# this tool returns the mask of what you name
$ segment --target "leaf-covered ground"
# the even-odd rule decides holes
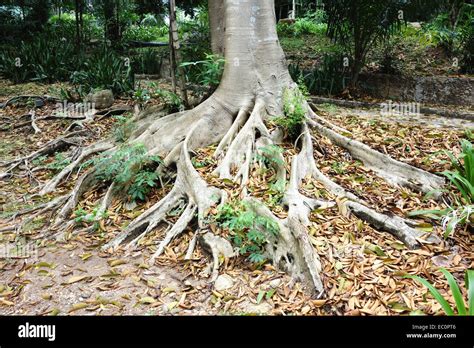
[[[268,264],[257,266],[248,262],[244,256],[222,262],[219,273],[226,276],[227,289],[218,291],[209,281],[210,256],[198,246],[189,262],[184,258],[191,235],[191,230],[175,240],[152,265],[148,262],[164,233],[164,229],[158,229],[141,241],[137,247],[111,254],[100,251],[100,246],[122,230],[126,224],[166,193],[166,187],[154,189],[146,202],[132,207],[118,200],[112,204],[107,216],[91,230],[89,224],[79,223],[68,231],[55,231],[61,239],[43,237],[52,233],[48,229],[49,215],[40,216],[16,231],[0,232],[0,251],[18,244],[38,253],[29,258],[0,258],[0,314],[87,315],[147,314],[152,315],[172,314],[183,315],[200,314],[353,315],[393,315],[415,313],[440,314],[440,307],[423,286],[402,275],[417,274],[426,278],[449,298],[449,287],[444,277],[437,269],[445,266],[461,282],[465,269],[474,267],[474,239],[470,231],[458,230],[451,238],[443,239],[441,227],[420,219],[419,227],[427,232],[426,240],[442,239],[442,243],[426,244],[419,250],[409,250],[389,234],[376,231],[366,224],[336,207],[313,212],[311,216],[310,238],[322,261],[325,293],[320,299],[311,299],[303,287]],[[452,122],[453,127],[447,127],[433,117],[428,125],[417,120],[382,119],[375,111],[358,112],[324,105],[318,114],[351,131],[354,137],[397,159],[433,172],[438,172],[448,167],[443,150],[458,150],[459,139],[467,136],[465,130],[472,124]],[[347,189],[361,196],[377,209],[403,216],[410,211],[437,207],[437,202],[405,189],[391,187],[325,138],[315,134],[315,155],[319,167]],[[15,213],[53,197],[29,199],[54,172],[55,155],[36,163],[42,170],[16,171],[14,177],[0,180],[0,230],[11,223]],[[42,133],[34,134],[29,126],[0,132],[0,159],[5,160],[29,153],[64,132],[71,121],[38,121]],[[278,216],[285,217],[285,212],[279,204],[278,193],[271,186],[274,173],[255,163],[249,188],[251,194],[264,200]],[[213,147],[198,151],[194,160],[195,165],[208,182],[227,190],[231,196],[238,196],[238,186],[212,177],[210,169],[216,164],[211,158]],[[114,118],[105,118],[101,121],[88,124],[89,136],[84,145],[112,134],[117,122]],[[85,194],[79,206],[86,211],[93,211],[104,191],[98,187]],[[16,124],[28,108],[9,107],[0,111],[1,121]],[[329,196],[318,182],[307,179],[301,189],[308,195],[318,197]],[[70,188],[77,177],[77,172],[59,187],[58,194]],[[296,150],[288,143],[283,152],[286,162]],[[211,223],[214,233],[229,236],[229,231]],[[55,105],[47,105],[37,113],[47,115]],[[19,226],[26,215],[13,220]],[[171,224],[176,217],[169,216],[168,220]],[[1,96],[0,102],[6,101],[7,96]]]

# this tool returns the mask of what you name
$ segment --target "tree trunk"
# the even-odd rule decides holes
[[[213,54],[224,56],[225,36],[225,20],[224,1],[220,0],[208,0],[209,18],[209,23],[211,31],[211,47]]]
[[[119,25],[117,21],[116,12],[116,0],[104,0],[103,5],[105,25],[105,33],[106,39],[110,41],[112,45],[118,42],[119,38]]]
[[[311,224],[309,216],[312,210],[337,204],[341,210],[352,213],[376,227],[395,235],[411,248],[419,246],[420,232],[411,227],[404,218],[382,214],[369,207],[366,203],[333,181],[319,170],[315,161],[310,127],[350,153],[390,183],[426,192],[441,187],[443,180],[436,176],[395,160],[345,136],[348,132],[317,116],[304,99],[297,99],[305,115],[300,124],[299,136],[288,141],[295,149],[287,164],[291,168],[288,172],[283,155],[272,165],[278,179],[285,186],[283,203],[288,215],[283,219],[277,217],[258,199],[247,190],[256,155],[265,155],[260,149],[265,146],[281,143],[286,139],[280,128],[271,129],[269,122],[276,116],[291,116],[293,107],[284,103],[284,95],[302,96],[290,77],[283,52],[280,46],[276,30],[274,0],[225,0],[224,5],[225,25],[224,38],[225,68],[219,87],[211,97],[194,109],[165,116],[158,113],[143,113],[134,119],[136,126],[126,145],[143,144],[151,155],[163,157],[163,164],[156,170],[163,175],[171,171],[176,171],[174,186],[167,195],[130,223],[119,235],[104,246],[104,250],[111,251],[128,240],[132,246],[157,227],[161,227],[169,212],[184,204],[185,208],[176,222],[166,233],[152,259],[160,255],[171,241],[183,233],[193,220],[197,219],[197,228],[191,241],[198,241],[211,252],[214,262],[212,281],[217,278],[220,255],[231,256],[232,248],[228,241],[209,232],[207,216],[213,207],[225,203],[228,195],[225,191],[208,183],[194,167],[190,157],[194,149],[217,144],[214,154],[217,166],[213,174],[221,180],[232,180],[241,186],[240,197],[256,215],[271,221],[279,227],[276,235],[263,227],[259,227],[265,236],[265,254],[278,268],[286,271],[309,286],[317,296],[324,291],[320,275],[321,267],[318,256],[310,241],[308,229]],[[83,193],[96,182],[93,167],[79,178],[73,191],[47,206],[61,206],[54,228],[67,222]],[[101,152],[111,153],[120,147],[112,140],[106,140],[83,150],[69,165],[42,187],[40,194],[48,194],[87,158]],[[299,190],[303,180],[310,177],[320,182],[334,199],[328,202],[303,195]],[[112,202],[115,191],[111,183],[96,215],[101,216]],[[190,242],[186,258],[191,259],[196,242]]]

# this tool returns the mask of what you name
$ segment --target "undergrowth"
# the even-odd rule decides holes
[[[231,239],[234,245],[238,248],[241,255],[247,255],[250,262],[257,263],[263,263],[266,261],[264,247],[267,242],[267,235],[277,235],[279,232],[279,227],[277,223],[270,219],[261,216],[257,216],[250,208],[247,203],[238,202],[230,202],[225,204],[219,208],[215,218],[220,227],[229,230],[231,235]]]

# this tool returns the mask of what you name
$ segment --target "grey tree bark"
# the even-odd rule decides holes
[[[158,155],[165,159],[161,170],[176,168],[174,187],[166,196],[129,224],[125,230],[105,246],[105,250],[112,250],[126,242],[131,246],[162,223],[169,212],[179,205],[184,207],[178,221],[168,230],[154,257],[158,256],[171,241],[185,231],[190,222],[196,219],[199,225],[186,255],[191,256],[197,240],[212,253],[214,259],[213,280],[218,276],[219,255],[230,256],[232,248],[227,240],[212,235],[207,227],[206,217],[210,208],[226,201],[225,192],[208,184],[194,168],[191,159],[192,150],[214,144],[218,144],[214,155],[219,164],[214,174],[219,177],[233,180],[241,185],[244,199],[256,214],[273,220],[280,228],[277,236],[267,233],[267,255],[276,266],[306,284],[318,296],[324,292],[319,257],[308,239],[309,213],[318,207],[336,204],[305,196],[298,190],[302,180],[309,175],[321,182],[338,199],[336,203],[379,229],[394,234],[411,248],[417,247],[422,240],[419,232],[404,218],[379,213],[319,171],[314,157],[311,128],[353,153],[377,173],[392,183],[424,191],[441,186],[443,182],[439,177],[396,161],[340,134],[344,131],[317,116],[305,102],[306,118],[296,145],[297,153],[291,160],[291,169],[288,173],[284,165],[276,165],[277,176],[286,182],[284,204],[288,212],[287,218],[279,219],[261,202],[245,193],[252,164],[259,147],[281,142],[281,132],[268,130],[266,120],[283,115],[283,94],[285,90],[298,90],[291,78],[277,35],[273,0],[226,0],[220,3],[210,0],[211,11],[224,11],[225,25],[224,35],[225,69],[220,85],[212,96],[194,109],[169,115],[145,112],[135,117],[137,126],[128,144],[140,143],[145,145],[151,155]],[[93,168],[81,176],[73,190],[43,209],[58,209],[55,228],[66,225],[81,196],[95,182]],[[87,148],[68,166],[42,188],[40,194],[49,194],[87,158],[98,153],[115,151],[118,146],[110,139]],[[108,189],[100,207],[101,211],[105,211],[114,198],[113,186]],[[219,22],[213,12],[210,23]],[[214,34],[221,24],[212,24]],[[15,161],[11,166],[19,166]]]
[[[209,23],[211,32],[211,47],[213,54],[224,56],[224,50],[225,28],[225,20],[224,1],[220,0],[208,0],[209,19]]]

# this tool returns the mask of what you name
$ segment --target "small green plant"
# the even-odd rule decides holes
[[[159,89],[159,88],[155,90],[154,91],[153,96],[158,98],[165,103],[166,107],[167,105],[168,112],[175,112],[183,109],[183,101],[180,96],[170,91],[163,89]]]
[[[99,221],[108,217],[108,213],[103,211],[101,211],[99,207],[95,207],[92,211],[93,212],[88,213],[85,209],[81,208],[76,209],[74,212],[74,222],[77,224],[88,224],[93,223],[94,229],[97,230],[101,227],[100,226]]]
[[[264,247],[268,239],[268,235],[276,236],[279,232],[278,224],[272,220],[261,216],[257,216],[253,210],[249,207],[247,203],[237,202],[233,203],[228,203],[220,207],[215,218],[218,224],[223,228],[227,228],[231,233],[231,238],[234,245],[239,248],[240,255],[248,255],[249,260],[254,263],[262,263],[265,261],[264,252]]]
[[[467,292],[468,305],[466,306],[459,286],[451,273],[442,267],[440,270],[445,276],[448,281],[452,295],[455,301],[458,315],[474,315],[474,270],[467,270],[465,276],[465,288]],[[445,313],[449,316],[456,315],[455,310],[434,286],[425,279],[415,275],[408,275],[404,277],[417,280],[425,286],[442,307]]]
[[[225,61],[222,57],[218,55],[206,54],[206,59],[204,60],[193,62],[186,62],[181,64],[181,67],[185,68],[187,73],[188,80],[206,86],[210,86],[212,89],[218,86],[223,72]]]
[[[451,160],[452,167],[454,168],[454,171],[444,171],[442,174],[447,177],[452,184],[457,187],[466,203],[470,204],[474,203],[474,152],[473,145],[468,140],[462,139],[461,144],[462,152],[457,159],[452,153],[448,152],[447,153]]]
[[[156,183],[159,178],[157,172],[145,171],[139,171],[136,175],[128,190],[128,193],[132,201],[145,200],[151,188],[155,187]]]
[[[168,112],[175,112],[181,110],[183,107],[183,101],[180,96],[170,91],[163,89],[159,88],[157,84],[154,82],[143,88],[138,88],[135,93],[134,97],[139,103],[144,104],[148,103],[152,98],[156,98],[165,104]]]
[[[168,27],[164,26],[138,25],[132,25],[126,29],[123,35],[124,40],[131,41],[141,41],[145,42],[156,41],[168,41]]]
[[[445,232],[443,236],[447,237],[453,233],[458,226],[464,226],[468,225],[472,226],[474,223],[474,150],[472,144],[467,140],[463,139],[461,142],[462,153],[457,158],[450,152],[446,152],[450,159],[454,170],[441,172],[447,178],[451,184],[457,188],[461,195],[461,199],[451,193],[453,204],[444,209],[425,210],[415,211],[409,214],[409,216],[418,216],[422,215],[437,220],[442,220],[443,228]]]
[[[298,137],[301,131],[301,127],[305,119],[306,111],[304,108],[305,101],[305,97],[301,91],[297,89],[285,89],[283,96],[283,108],[284,116],[275,118],[274,120],[276,124],[284,129],[290,137],[294,139],[294,138]]]
[[[61,171],[71,163],[70,159],[65,157],[63,153],[56,153],[55,156],[54,160],[50,163],[46,165],[46,169],[48,169],[57,172]]]
[[[45,163],[48,157],[46,156],[40,156],[38,157],[33,160],[32,159],[32,164],[36,167],[41,166]]]
[[[445,209],[421,210],[412,212],[407,215],[412,217],[417,216],[425,216],[430,218],[434,220],[440,220],[443,227],[444,233],[444,237],[446,238],[452,234],[458,226],[463,227],[461,226],[472,225],[474,224],[474,205],[461,205],[457,206],[450,206]]]
[[[257,160],[262,162],[268,166],[271,166],[276,165],[280,166],[285,164],[286,163],[282,160],[281,155],[284,151],[280,146],[271,144],[273,145],[267,145],[259,148],[257,154],[256,153],[255,157]]]
[[[95,167],[95,175],[98,180],[106,182],[114,182],[117,190],[126,192],[130,200],[134,201],[139,200],[145,200],[147,195],[151,189],[156,186],[157,179],[160,179],[154,168],[163,161],[158,157],[148,155],[144,145],[138,144],[133,146],[122,147],[117,151],[112,154],[106,154],[92,160]]]

